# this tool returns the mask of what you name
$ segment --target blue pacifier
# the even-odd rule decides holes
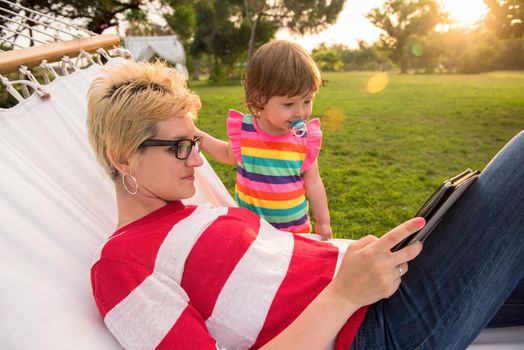
[[[301,120],[297,120],[297,121],[292,122],[291,127],[291,131],[294,136],[298,137],[302,137],[306,134],[307,130],[307,127],[305,122]]]

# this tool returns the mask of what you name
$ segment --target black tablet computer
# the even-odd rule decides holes
[[[416,214],[415,217],[423,217],[426,221],[426,225],[420,230],[409,236],[390,250],[396,251],[416,241],[424,241],[438,224],[444,215],[458,199],[478,177],[480,173],[478,170],[474,171],[468,168],[467,170],[450,179],[443,182]]]

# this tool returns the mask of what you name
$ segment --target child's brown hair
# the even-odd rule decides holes
[[[249,111],[254,114],[261,110],[271,97],[278,96],[304,96],[310,93],[316,93],[323,84],[323,80],[316,64],[307,51],[299,45],[291,42],[280,40],[276,40],[265,44],[256,51],[248,63],[242,81],[245,93],[244,102]]]

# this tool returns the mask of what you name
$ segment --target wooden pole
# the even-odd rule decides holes
[[[4,74],[18,71],[19,65],[24,65],[29,68],[38,66],[43,59],[52,62],[60,60],[63,56],[76,57],[80,51],[94,52],[99,48],[111,48],[120,44],[120,38],[116,35],[98,35],[93,37],[77,38],[66,41],[53,43],[21,49],[0,52],[0,74]]]

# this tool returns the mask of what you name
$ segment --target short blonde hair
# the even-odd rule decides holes
[[[145,140],[154,136],[156,123],[169,118],[181,112],[191,114],[194,119],[201,105],[199,97],[188,89],[185,82],[176,70],[159,61],[155,63],[138,63],[129,61],[102,70],[100,75],[91,83],[88,93],[87,129],[89,140],[99,163],[114,181],[119,175],[118,171],[111,162],[109,151],[115,158],[131,161],[138,153],[139,145]]]
[[[276,40],[265,44],[256,51],[248,63],[242,81],[245,93],[244,102],[247,108],[254,114],[261,110],[271,97],[278,96],[304,96],[310,93],[316,93],[323,84],[323,80],[316,64],[307,51],[299,45],[291,42],[280,40]]]

